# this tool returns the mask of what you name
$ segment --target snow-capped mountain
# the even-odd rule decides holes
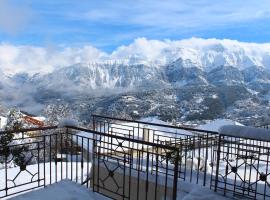
[[[250,105],[268,105],[270,85],[270,44],[262,44],[244,43],[230,40],[204,39],[195,38],[178,41],[158,41],[139,38],[129,45],[120,47],[110,54],[94,50],[95,56],[85,56],[92,53],[89,49],[85,55],[83,50],[77,52],[75,61],[69,57],[68,62],[61,62],[56,66],[51,67],[48,72],[34,73],[29,69],[19,73],[7,74],[5,70],[1,73],[0,94],[2,101],[6,101],[10,104],[22,105],[29,104],[35,102],[40,106],[61,99],[77,106],[79,97],[83,99],[87,97],[102,99],[98,104],[92,105],[91,109],[99,108],[99,110],[124,113],[139,113],[140,116],[157,115],[169,116],[173,115],[177,118],[185,119],[180,113],[189,113],[186,118],[193,119],[198,116],[200,119],[218,117],[228,111],[232,116],[235,107],[241,107],[242,101]],[[134,101],[129,107],[124,107],[121,95],[126,95],[131,92],[131,96]],[[65,58],[66,50],[61,53],[61,61]],[[52,56],[47,51],[47,61]],[[120,95],[116,97],[107,98],[114,95]],[[9,95],[5,92],[9,89]],[[82,104],[88,105],[87,101]],[[53,64],[55,61],[48,64]]]
[[[253,66],[258,66],[270,68],[270,43],[258,44],[260,43],[248,43],[232,40],[206,39],[194,38],[175,41],[167,40],[148,40],[144,38],[139,38],[129,45],[117,47],[112,53],[107,53],[90,46],[84,46],[80,48],[70,47],[55,49],[38,47],[24,46],[0,45],[2,49],[8,48],[9,51],[1,51],[4,53],[0,57],[0,67],[5,74],[12,74],[25,72],[32,75],[36,73],[46,74],[63,67],[75,65],[79,63],[86,63],[91,66],[100,65],[119,65],[132,66],[136,65],[155,66],[155,67],[168,65],[181,58],[185,67],[196,67],[200,68],[204,71],[208,71],[220,66],[233,66],[242,69]]]
[[[29,79],[29,84],[32,84],[42,88],[45,88],[63,90],[69,89],[70,90],[74,89],[78,91],[93,90],[122,88],[124,90],[122,91],[139,88],[145,85],[150,88],[157,88],[166,85],[163,75],[160,69],[152,66],[138,65],[132,65],[134,66],[119,64],[95,64],[89,65],[81,64],[77,64],[77,65],[61,68],[51,73],[44,75],[37,75],[31,79]]]
[[[241,69],[252,66],[261,66],[269,68],[270,66],[270,44],[265,44],[247,43],[230,40],[206,39],[194,38],[177,41],[164,41],[148,40],[144,38],[139,38],[128,46],[124,46],[119,48],[111,55],[113,58],[124,59],[134,56],[136,56],[138,62],[140,61],[147,65],[155,64],[164,65],[169,64],[179,58],[181,58],[185,64],[186,67],[193,67],[194,65],[198,67],[203,68],[207,71],[222,65],[229,66],[236,66]]]

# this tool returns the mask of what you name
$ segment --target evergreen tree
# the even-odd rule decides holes
[[[14,141],[15,134],[20,134],[19,131],[20,129],[24,128],[23,117],[22,113],[18,110],[16,109],[12,109],[8,112],[7,119],[7,123],[5,127],[5,129],[6,133],[2,134],[0,137],[0,162],[3,163],[11,158],[12,158],[12,161],[8,163],[11,166],[16,165],[21,166],[26,163],[25,162],[28,152],[28,148],[25,146],[14,146],[10,148],[9,144],[17,144],[17,141]]]

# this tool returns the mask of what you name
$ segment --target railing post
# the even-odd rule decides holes
[[[95,159],[95,153],[98,153],[96,152],[95,152],[96,146],[95,148],[96,144],[96,140],[95,140],[93,135],[93,140],[92,155],[92,165],[91,169],[93,171],[89,173],[92,173],[92,189],[94,193],[95,191],[95,169],[96,171],[95,164],[96,160]],[[90,183],[91,185],[91,182]]]
[[[217,161],[216,170],[215,185],[215,192],[217,191],[218,181],[219,169],[220,159],[221,145],[221,135],[219,135],[218,145],[217,154]]]
[[[7,197],[8,193],[8,172],[7,169],[8,171],[7,162],[8,157],[7,159],[8,155],[6,154],[4,155],[5,159],[5,193]]]
[[[205,156],[205,160],[204,167],[205,165],[204,169],[205,167],[204,171],[203,186],[207,185],[206,184],[207,169],[208,165],[207,167],[208,155],[208,148],[209,148],[208,144],[209,136],[207,132],[206,139],[206,145],[204,140],[203,142],[203,145],[207,146],[206,147]],[[203,139],[205,139],[205,136],[203,136]]]
[[[179,149],[177,149],[176,151],[175,164],[174,173],[174,177],[173,192],[173,200],[176,200],[177,198],[177,192],[178,188],[177,190],[178,177],[178,173],[179,157]]]

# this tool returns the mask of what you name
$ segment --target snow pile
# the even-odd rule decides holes
[[[106,197],[97,193],[95,193],[85,187],[68,180],[63,180],[63,181],[53,184],[43,189],[38,190],[27,193],[13,198],[11,199],[18,200],[46,200],[50,199],[59,200],[74,200],[78,199],[83,200],[108,200],[110,199]]]
[[[220,195],[221,194],[216,193],[208,188],[203,187],[196,184],[189,183],[187,182],[181,181],[180,183],[179,181],[178,187],[182,189],[178,191],[177,200],[227,200],[229,199],[225,197]]]
[[[149,125],[145,124],[144,127],[145,128],[151,129],[154,130],[158,130],[155,132],[159,135],[161,135],[175,137],[179,138],[181,134],[182,135],[192,135],[194,134],[190,132],[182,129],[173,128],[160,126]],[[165,125],[169,125],[168,126],[172,125],[159,119],[155,117],[149,117],[147,118],[142,118],[141,121],[144,122],[158,124],[167,126]]]
[[[261,128],[250,127],[248,126],[230,125],[224,125],[226,126],[222,126],[219,130],[219,133],[222,134],[229,136],[241,137],[258,140],[266,141],[270,141],[270,130]]]
[[[217,119],[215,120],[214,120],[206,124],[198,126],[197,128],[202,130],[213,131],[218,132],[221,127],[227,125],[234,125],[243,126],[243,125],[235,121],[228,119]]]

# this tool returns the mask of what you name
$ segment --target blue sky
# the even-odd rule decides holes
[[[0,42],[16,45],[46,46],[50,45],[69,46],[79,46],[89,44],[107,52],[111,52],[118,46],[129,44],[137,38],[142,37],[161,40],[167,39],[176,40],[193,37],[212,38],[217,38],[221,39],[225,38],[248,42],[270,42],[270,0],[228,0],[224,1],[208,0],[116,0],[0,0]]]

